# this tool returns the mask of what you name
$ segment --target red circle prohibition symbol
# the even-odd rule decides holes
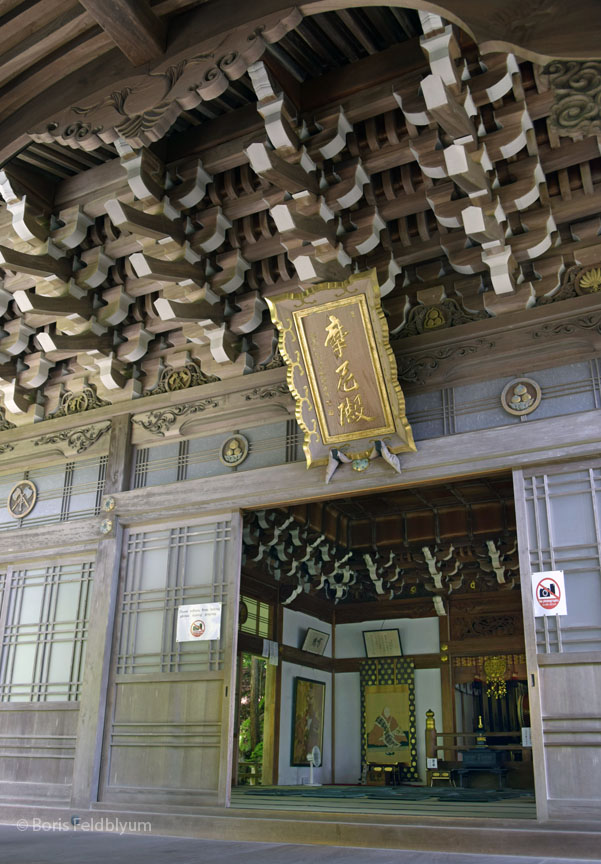
[[[200,637],[204,634],[205,630],[205,625],[203,621],[197,618],[190,626],[190,632],[192,636],[196,638]]]
[[[561,591],[557,582],[553,579],[547,577],[539,581],[536,590],[536,597],[539,604],[545,609],[553,609],[560,603],[561,597]]]

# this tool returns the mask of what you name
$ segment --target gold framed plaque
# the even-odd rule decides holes
[[[296,401],[296,419],[305,433],[304,448],[308,466],[327,464],[330,449],[339,448],[352,460],[365,458],[370,454],[376,440],[385,440],[388,449],[394,453],[415,449],[411,428],[405,416],[405,400],[398,382],[396,362],[390,345],[387,326],[381,306],[376,270],[350,277],[347,281],[307,287],[302,293],[289,293],[266,299],[272,319],[280,333],[279,348],[287,366],[289,388]]]

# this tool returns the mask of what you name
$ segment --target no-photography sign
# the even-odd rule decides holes
[[[179,606],[178,608],[176,641],[199,641],[216,640],[220,638],[221,613],[222,603],[208,603],[204,604]]]
[[[550,615],[567,615],[567,608],[564,575],[563,571],[547,571],[532,574],[532,582],[535,617]]]

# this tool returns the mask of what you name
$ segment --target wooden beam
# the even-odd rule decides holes
[[[430,597],[426,598],[406,598],[390,600],[380,600],[376,602],[364,603],[348,603],[339,605],[336,610],[336,616],[337,624],[376,620],[383,618],[391,619],[400,618],[422,618],[435,617],[435,611]]]
[[[415,669],[435,669],[443,666],[438,653],[426,653],[420,654],[410,655],[409,659],[413,660]],[[356,657],[354,658],[340,658],[333,661],[332,671],[337,674],[343,673],[356,672],[360,671],[361,664],[365,662],[365,657]]]
[[[288,645],[280,645],[280,657],[283,662],[287,662],[332,673],[334,662],[331,657],[322,656],[298,649]]]
[[[426,65],[418,37],[405,42],[400,46],[396,45],[353,63],[353,75],[348,75],[348,67],[339,68],[306,82],[301,89],[301,108],[303,112],[311,112],[318,108],[344,100],[362,91],[404,76]],[[399,61],[402,51],[402,66]]]
[[[159,57],[164,53],[166,45],[166,29],[164,24],[151,9],[146,0],[80,0],[81,4],[111,38],[135,68]]]

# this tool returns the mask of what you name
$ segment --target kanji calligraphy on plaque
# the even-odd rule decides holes
[[[279,348],[288,368],[288,386],[296,401],[296,418],[305,434],[304,449],[308,466],[326,464],[331,448],[343,450],[350,459],[363,459],[372,451],[375,440],[383,440],[392,453],[415,450],[411,428],[406,418],[404,396],[398,383],[396,362],[390,345],[375,270],[339,283],[326,283],[308,288],[301,294],[288,293],[267,299],[272,319],[280,332]]]

